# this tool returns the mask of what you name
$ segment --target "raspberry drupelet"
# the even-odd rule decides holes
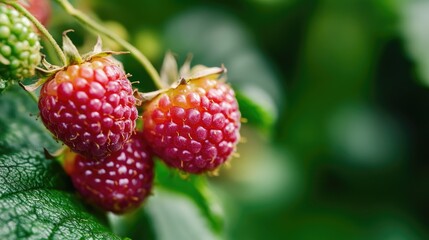
[[[62,141],[74,151],[88,158],[95,159],[106,157],[113,152],[118,151],[131,136],[134,131],[138,114],[131,84],[122,68],[115,61],[105,57],[99,57],[79,64],[71,65],[57,72],[52,78],[45,82],[40,92],[39,107],[41,118],[44,124],[58,139]]]

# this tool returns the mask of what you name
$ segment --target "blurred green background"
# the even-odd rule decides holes
[[[225,220],[224,239],[390,239],[394,240],[429,239],[429,122],[429,0],[219,0],[215,1],[171,0],[148,1],[138,0],[111,1],[101,0],[82,0],[73,2],[78,8],[98,19],[139,48],[159,69],[166,51],[171,50],[182,63],[189,52],[193,54],[193,64],[216,66],[223,64],[228,68],[228,80],[243,97],[249,98],[262,107],[246,106],[245,116],[248,120],[241,130],[245,142],[239,145],[240,157],[233,160],[230,167],[222,170],[219,177],[209,179],[215,198],[219,199]],[[76,28],[74,36],[82,48],[91,46],[94,41],[76,22],[59,13],[60,9],[56,6],[49,28],[56,37],[66,28]],[[154,86],[143,68],[129,56],[121,56],[127,72],[133,73],[132,81],[139,81],[140,90],[153,90]],[[116,44],[106,41],[106,48],[120,49]]]

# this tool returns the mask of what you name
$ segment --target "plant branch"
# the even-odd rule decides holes
[[[76,9],[66,0],[55,0],[65,11],[81,23],[86,27],[100,33],[105,36],[121,45],[125,49],[129,51],[141,64],[146,70],[156,86],[160,89],[163,87],[158,73],[154,67],[144,54],[142,54],[139,50],[129,43],[114,33],[97,22],[90,18],[82,12]]]

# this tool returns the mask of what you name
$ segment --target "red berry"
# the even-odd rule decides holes
[[[73,154],[71,159],[66,160],[66,169],[71,177],[73,184],[82,197],[91,203],[102,208],[102,209],[116,213],[124,213],[138,207],[146,197],[150,194],[153,181],[153,161],[146,145],[143,141],[141,134],[132,136],[130,141],[126,143],[122,149],[108,157],[98,161],[94,161],[83,157],[81,155]]]
[[[35,18],[45,26],[46,26],[50,17],[51,13],[51,8],[50,1],[48,0],[27,0],[27,3],[21,3]]]
[[[120,66],[112,60],[105,58],[96,58],[78,65],[72,65],[56,73],[54,77],[45,83],[41,90],[39,101],[39,108],[42,120],[45,125],[55,136],[66,144],[74,151],[92,159],[106,157],[111,153],[120,150],[123,145],[130,137],[134,131],[138,112],[135,106],[135,101],[131,84]]]
[[[234,91],[225,83],[210,78],[201,78],[183,84],[160,95],[149,103],[143,115],[144,125],[144,136],[153,151],[170,166],[191,173],[200,173],[216,169],[230,157],[234,151],[239,138],[240,114]]]

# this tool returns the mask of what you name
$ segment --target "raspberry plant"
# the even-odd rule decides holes
[[[0,217],[7,223],[19,222],[14,227],[6,228],[0,225],[0,238],[52,238],[65,239],[92,238],[113,239],[118,238],[103,223],[103,213],[134,214],[147,206],[141,203],[147,198],[150,204],[151,192],[158,198],[172,198],[182,202],[181,194],[185,194],[206,218],[215,236],[222,230],[222,222],[219,213],[212,210],[213,197],[207,187],[206,173],[217,174],[224,164],[233,157],[240,139],[241,114],[234,90],[225,79],[226,68],[210,68],[199,65],[191,68],[188,60],[178,72],[177,64],[171,54],[167,54],[160,75],[148,59],[133,46],[75,8],[65,0],[55,0],[63,10],[89,30],[114,40],[132,55],[147,71],[157,89],[152,92],[138,92],[127,77],[126,66],[114,59],[116,52],[101,50],[101,41],[97,42],[93,51],[82,56],[64,31],[62,50],[44,25],[48,15],[40,16],[33,8],[35,1],[29,3],[5,0],[0,5],[0,25],[2,80],[22,81],[20,90],[16,85],[0,96],[0,105],[6,114],[0,117],[0,175],[0,198],[10,196],[10,200],[0,201]],[[49,52],[40,51],[39,38],[43,38],[53,51]],[[152,200],[152,208],[160,207],[163,201]],[[36,227],[32,227],[32,219],[42,218]],[[92,215],[88,212],[87,202],[97,214]],[[14,122],[20,125],[19,129],[5,122]],[[56,59],[60,60],[60,65],[49,63]],[[16,211],[10,211],[13,205],[19,206]],[[65,228],[54,229],[63,223]],[[38,112],[37,117],[27,115]],[[30,210],[41,207],[39,212]],[[32,97],[38,104],[29,101]],[[146,84],[141,79],[139,84]]]

